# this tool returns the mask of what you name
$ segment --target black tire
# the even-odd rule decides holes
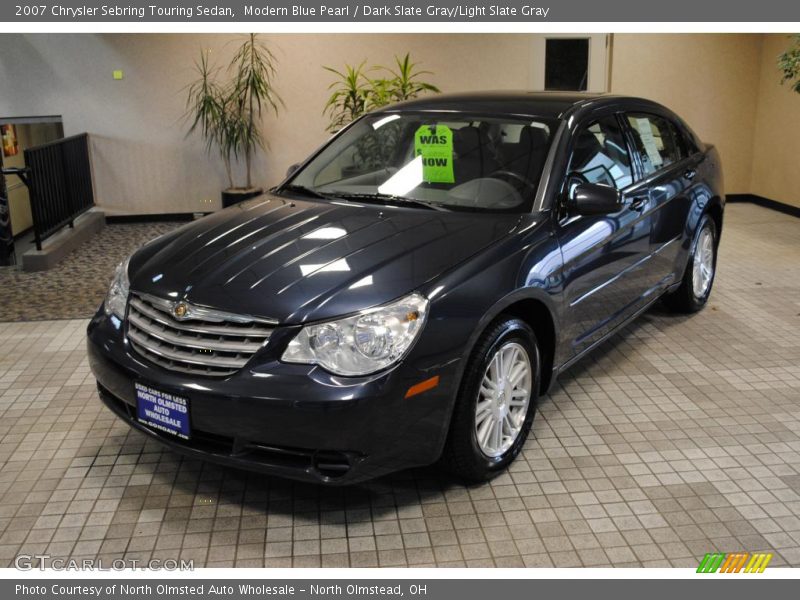
[[[668,309],[674,312],[688,314],[697,312],[705,306],[712,290],[716,271],[718,243],[718,232],[714,220],[708,215],[704,215],[701,219],[691,246],[689,256],[680,287],[675,291],[664,296],[663,303]],[[694,267],[698,249],[698,242],[705,229],[709,231],[712,237],[712,249],[713,253],[711,278],[705,290],[701,293],[697,294],[693,281]]]
[[[488,480],[503,470],[519,455],[530,431],[539,398],[540,376],[540,356],[537,339],[532,329],[522,320],[508,316],[501,316],[489,326],[479,339],[468,361],[455,405],[447,441],[440,463],[446,469],[469,483],[476,483]],[[516,342],[527,354],[532,374],[531,392],[525,417],[517,437],[509,449],[499,456],[487,456],[480,448],[476,434],[476,406],[482,381],[490,362],[496,351],[511,341]]]

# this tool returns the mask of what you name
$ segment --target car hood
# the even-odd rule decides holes
[[[519,215],[464,213],[322,201],[307,201],[267,195],[228,208],[189,225],[162,241],[140,251],[130,262],[131,290],[167,298],[181,298],[191,303],[235,313],[274,319],[286,324],[326,319],[385,303],[414,291],[512,231],[519,222]]]

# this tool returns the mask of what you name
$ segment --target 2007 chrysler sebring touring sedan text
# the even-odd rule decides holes
[[[517,457],[531,428],[537,401],[562,371],[660,298],[676,311],[693,312],[705,306],[713,284],[724,204],[719,156],[676,115],[651,101],[624,97],[520,93],[489,93],[445,96],[407,102],[362,117],[333,138],[271,192],[198,220],[146,244],[118,267],[106,300],[88,327],[88,352],[103,402],[131,426],[185,454],[233,466],[325,483],[350,483],[439,460],[467,481],[486,480]]]

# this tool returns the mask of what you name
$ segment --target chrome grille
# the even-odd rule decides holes
[[[176,302],[141,294],[131,294],[129,302],[127,321],[127,334],[132,346],[141,356],[167,369],[192,374],[221,377],[231,375],[243,367],[247,362],[268,340],[275,322],[267,320],[197,307],[185,304],[186,314],[179,319],[174,316],[173,312]]]

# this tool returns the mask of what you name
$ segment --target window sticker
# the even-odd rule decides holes
[[[656,168],[660,168],[663,162],[652,128],[652,122],[647,118],[635,118],[636,126],[648,157],[652,165]]]
[[[453,133],[449,127],[442,125],[423,125],[416,131],[414,140],[414,156],[422,156],[423,172],[423,181],[430,183],[454,183],[453,160]]]

